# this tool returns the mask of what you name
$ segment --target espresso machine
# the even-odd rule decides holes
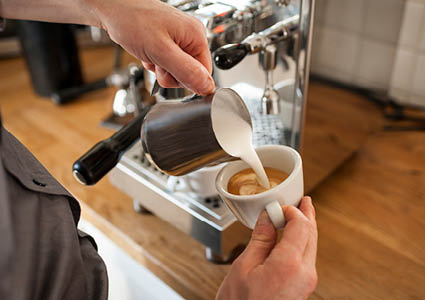
[[[314,0],[169,0],[169,4],[199,19],[207,29],[207,35],[214,65],[213,76],[217,87],[228,87],[236,91],[243,99],[249,111],[252,121],[254,146],[269,144],[288,145],[298,150],[302,148],[303,125],[308,82],[314,7]],[[213,262],[222,263],[230,262],[240,253],[250,236],[250,230],[241,225],[218,197],[214,185],[215,176],[222,165],[209,166],[184,176],[170,176],[158,169],[145,157],[140,140],[132,144],[131,139],[121,137],[118,132],[115,144],[120,144],[118,151],[124,152],[116,156],[118,162],[109,174],[110,182],[133,198],[136,211],[143,213],[152,213],[196,239],[206,247],[206,257]],[[187,91],[180,89],[161,89],[155,97],[156,102],[174,100],[187,96]],[[143,87],[149,91],[153,86],[155,78],[145,70]],[[93,184],[86,181],[78,170],[74,168],[76,178],[86,184]],[[136,117],[133,122],[139,130],[144,117]],[[142,98],[139,113],[143,116],[145,105]],[[106,169],[100,173],[106,173],[115,164],[104,164]],[[140,131],[134,130],[132,134],[134,139],[140,135]]]

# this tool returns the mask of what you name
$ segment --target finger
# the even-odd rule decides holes
[[[313,206],[311,197],[307,196],[306,196],[301,199],[301,204],[300,202],[299,208],[304,215],[311,221],[315,221],[315,211],[314,206]]]
[[[275,245],[276,243],[277,235],[276,230],[273,225],[265,210],[260,215],[255,226],[252,234],[251,239],[246,248],[240,257],[239,261],[243,265],[245,270],[250,270],[255,267],[263,263]]]
[[[176,80],[171,74],[160,67],[156,66],[155,69],[156,78],[161,87],[166,88],[176,88],[180,87],[179,83]]]
[[[212,62],[211,53],[209,50],[209,46],[208,41],[206,35],[206,29],[204,25],[196,18],[192,17],[192,18],[198,26],[194,30],[192,35],[193,37],[189,44],[178,44],[183,50],[185,52],[192,56],[202,64],[207,70],[211,75],[212,71]]]
[[[152,72],[155,72],[155,65],[150,63],[147,63],[142,61],[142,64],[144,68]]]
[[[212,72],[212,63],[211,52],[207,49],[209,49],[208,44],[205,39],[205,42],[202,48],[204,51],[201,50],[199,54],[195,55],[194,54],[194,58],[200,62],[207,70],[210,75]]]
[[[277,255],[279,256],[289,251],[294,251],[300,254],[300,257],[302,257],[308,242],[310,229],[309,228],[309,221],[307,218],[300,210],[293,206],[284,206],[283,209],[286,221],[287,222],[284,228],[282,233],[282,237],[280,241],[273,250],[272,255]]]
[[[304,252],[303,259],[305,262],[311,266],[315,266],[317,253],[317,248],[318,234],[314,207],[311,198],[307,196],[302,198],[300,205],[300,209],[303,213],[310,221],[309,228],[310,226],[310,236],[306,248]]]
[[[187,53],[182,50],[179,46],[172,41],[168,41],[164,50],[167,54],[157,58],[157,61],[154,61],[157,65],[168,71],[174,78],[188,88],[201,95],[205,95],[213,92],[215,87],[214,82],[210,74],[203,64]]]
[[[312,267],[314,267],[316,263],[317,249],[318,236],[316,223],[314,221],[314,225],[313,222],[311,225],[312,227],[309,239],[303,255],[303,261],[308,265]]]
[[[199,61],[207,70],[209,74],[212,74],[212,60],[210,51],[206,52],[203,52],[199,55],[195,56],[195,59]]]

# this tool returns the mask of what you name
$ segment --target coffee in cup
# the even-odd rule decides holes
[[[238,172],[230,178],[227,187],[228,192],[234,195],[252,195],[261,193],[268,190],[259,183],[258,178],[256,174],[253,169],[248,168]],[[271,188],[275,187],[286,179],[289,175],[281,170],[269,167],[264,167],[265,171]]]
[[[236,161],[229,163],[221,169],[216,178],[216,188],[221,198],[227,205],[236,217],[246,226],[253,229],[260,214],[265,208],[273,224],[277,228],[282,228],[285,223],[285,219],[281,205],[299,206],[298,205],[304,193],[303,184],[303,174],[301,157],[297,151],[288,146],[276,145],[259,146],[256,150],[262,165],[267,169],[274,168],[289,175],[287,178],[272,188],[256,194],[244,195],[233,194],[229,189],[229,182],[232,177],[250,167],[245,161]]]

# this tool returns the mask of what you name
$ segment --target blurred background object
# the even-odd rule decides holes
[[[98,28],[91,27],[87,26],[75,25],[70,24],[67,26],[71,27],[75,35],[76,40],[78,47],[84,48],[88,48],[107,45],[112,45],[113,43],[109,38],[106,32]],[[7,20],[6,25],[4,31],[0,32],[0,59],[19,56],[22,54],[21,45],[17,33],[17,28],[20,21],[16,20]],[[39,23],[45,23],[43,22],[36,22]],[[49,24],[55,24],[54,22]]]
[[[79,54],[80,49],[96,45],[113,44],[104,31],[97,28],[68,24],[60,24],[44,22],[19,20],[8,20],[6,30],[0,34],[0,58],[5,58],[22,55],[25,59],[35,93],[43,97],[51,97],[56,104],[64,104],[87,92],[97,89],[106,87],[107,83],[105,78],[92,82],[85,82],[81,68]]]
[[[49,98],[51,94],[62,89],[83,85],[83,80],[76,41],[72,25],[66,24],[59,24],[43,22],[18,20],[20,21],[15,21],[17,33],[20,41],[22,53],[25,58],[33,86],[37,94]]]

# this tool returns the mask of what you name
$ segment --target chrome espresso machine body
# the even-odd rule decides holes
[[[240,94],[250,111],[253,126],[255,147],[265,144],[278,144],[289,145],[299,150],[302,145],[302,133],[308,81],[314,0],[300,1],[265,1],[239,0],[199,1],[181,0],[167,3],[198,18],[206,28],[211,51],[214,58],[214,79],[218,87],[230,87]],[[120,161],[110,174],[111,182],[134,199],[135,209],[141,212],[151,212],[194,238],[206,246],[207,258],[218,263],[231,261],[240,251],[249,238],[251,232],[240,224],[217,195],[214,188],[214,176],[223,165],[208,167],[181,177],[168,176],[154,167],[144,156],[140,142],[136,142],[122,157]],[[183,90],[176,93],[163,93],[157,96],[157,101],[168,101],[169,95],[185,95]],[[145,76],[145,87],[152,87],[152,80]]]

